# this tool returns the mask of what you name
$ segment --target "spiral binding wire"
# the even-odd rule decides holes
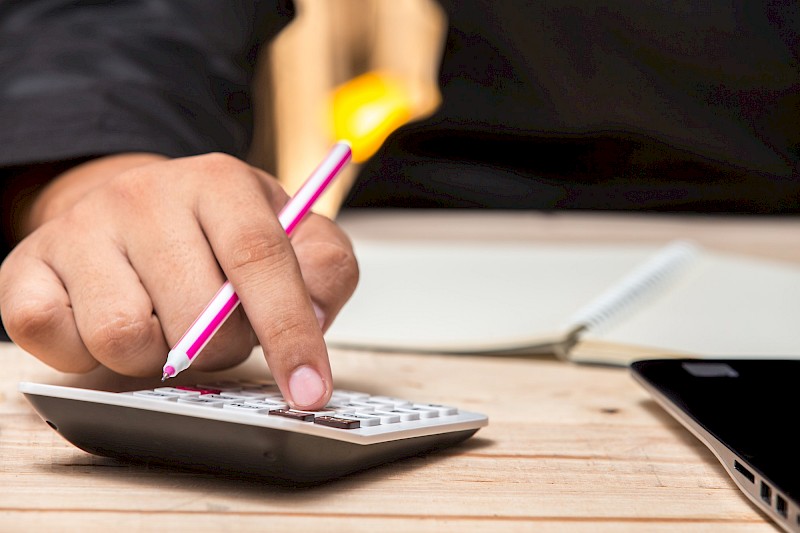
[[[609,326],[631,312],[648,298],[653,297],[675,279],[678,273],[700,253],[700,248],[690,241],[681,240],[670,243],[624,277],[620,282],[575,313],[570,320],[571,329],[596,332]]]

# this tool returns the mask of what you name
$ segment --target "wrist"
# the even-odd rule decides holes
[[[19,241],[43,224],[65,212],[90,192],[124,171],[166,159],[164,156],[147,153],[131,153],[105,156],[82,162],[54,176],[44,186],[40,187],[35,194],[17,214],[14,226],[14,238]]]

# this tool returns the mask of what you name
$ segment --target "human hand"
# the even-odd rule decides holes
[[[227,155],[212,154],[166,161],[154,156],[133,155],[136,165],[113,165],[91,164],[65,174],[39,195],[30,212],[29,233],[14,249],[0,268],[0,314],[12,340],[47,364],[66,372],[85,372],[100,364],[122,374],[159,376],[168,351],[227,278],[235,288],[242,303],[204,349],[192,367],[208,371],[229,367],[244,360],[256,344],[262,345],[270,370],[287,399],[296,407],[312,409],[324,406],[332,389],[331,371],[322,335],[356,287],[358,271],[352,248],[345,234],[332,221],[311,212],[293,233],[291,246],[275,215],[289,198],[276,181],[267,174]]]

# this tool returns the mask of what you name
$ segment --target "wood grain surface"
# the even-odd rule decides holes
[[[311,488],[293,489],[262,482],[125,464],[90,455],[71,446],[39,419],[16,388],[21,380],[105,388],[132,388],[157,385],[157,380],[128,380],[100,370],[84,376],[61,375],[9,343],[0,349],[0,531],[368,531],[462,531],[655,532],[692,531],[773,532],[777,530],[737,489],[709,450],[658,407],[624,369],[574,365],[547,358],[504,358],[331,351],[336,387],[455,405],[489,415],[490,423],[469,440],[449,450],[392,463]],[[667,237],[695,237],[710,246],[800,262],[800,222],[796,219],[692,218],[591,215],[470,214],[390,213],[370,223],[367,212],[343,214],[343,225],[354,233],[399,239],[423,228],[427,238],[601,239],[639,241]],[[220,375],[239,377],[266,376],[266,366],[257,350],[245,364]]]

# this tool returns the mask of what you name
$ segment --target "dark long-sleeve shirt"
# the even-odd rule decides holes
[[[697,0],[670,2],[616,0],[599,6],[578,0],[552,2],[442,1],[448,15],[448,35],[439,75],[444,104],[431,118],[401,128],[363,169],[348,201],[349,206],[477,207],[552,209],[636,209],[670,211],[792,213],[800,211],[800,36],[800,4],[792,1],[724,2]],[[244,156],[252,136],[251,83],[258,49],[293,18],[290,0],[120,0],[112,1],[0,0],[0,170],[1,188],[31,164],[134,151],[156,152],[175,157],[215,150]]]

